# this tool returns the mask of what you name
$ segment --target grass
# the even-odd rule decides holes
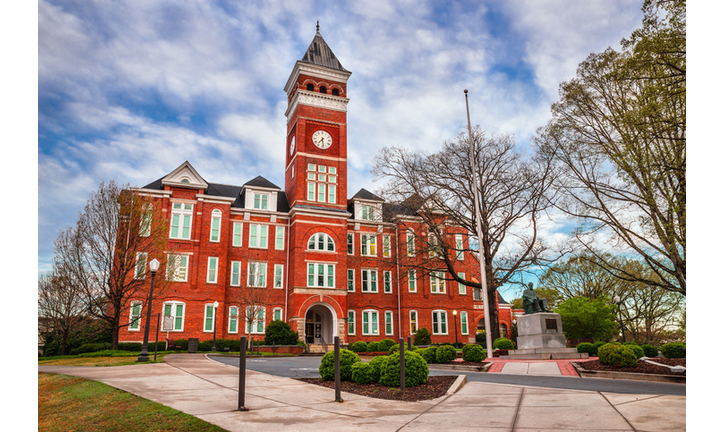
[[[38,431],[60,432],[69,431],[133,431],[137,430],[150,431],[223,431],[225,430],[199,419],[168,407],[139,397],[98,382],[81,378],[54,374],[38,373]]]
[[[118,366],[138,364],[137,359],[140,352],[116,351],[105,350],[97,352],[74,355],[47,357],[39,357],[38,361],[38,365],[60,366]],[[163,359],[166,355],[175,353],[172,351],[163,351],[157,353],[157,363],[163,362]],[[150,360],[148,363],[154,363],[153,358],[153,352],[149,356]]]

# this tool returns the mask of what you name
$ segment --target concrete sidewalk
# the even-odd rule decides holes
[[[113,367],[84,367],[38,366],[39,372],[57,373],[93,379],[192,415],[231,431],[308,430],[435,431],[447,430],[504,431],[589,430],[624,431],[684,431],[686,427],[686,397],[676,396],[637,395],[553,389],[468,382],[456,393],[430,401],[416,402],[400,402],[370,398],[342,392],[344,403],[334,403],[334,390],[290,379],[247,370],[246,383],[246,412],[236,411],[238,402],[238,368],[210,360],[203,354],[176,354],[165,357],[166,363]]]

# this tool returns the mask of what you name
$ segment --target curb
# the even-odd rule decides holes
[[[686,376],[661,375],[657,374],[646,374],[626,372],[602,371],[591,371],[583,369],[578,365],[572,362],[573,367],[577,370],[581,378],[604,379],[618,379],[638,381],[659,382],[673,383],[686,384]]]
[[[478,372],[487,372],[493,364],[488,362],[487,364],[480,366],[459,365],[443,364],[428,364],[428,369],[445,370],[459,371]]]
[[[465,375],[458,375],[456,379],[452,385],[450,387],[446,393],[446,397],[453,394],[460,390],[467,382],[467,376]]]

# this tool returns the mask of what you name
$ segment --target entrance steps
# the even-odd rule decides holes
[[[332,344],[307,344],[307,349],[309,353],[314,353],[323,354],[327,352],[335,350],[334,349],[334,345]]]

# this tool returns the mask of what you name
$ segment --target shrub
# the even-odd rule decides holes
[[[356,383],[363,384],[369,384],[375,382],[373,378],[373,368],[369,364],[360,362],[358,363],[354,363],[351,367],[351,380]]]
[[[391,339],[387,338],[382,340],[379,343],[379,350],[387,352],[391,346],[396,345],[397,343]]]
[[[382,369],[385,363],[388,359],[388,356],[375,356],[368,363],[372,369],[372,376],[373,382],[378,383],[380,380]]]
[[[140,352],[142,348],[142,343],[140,342],[122,342],[118,344],[118,350],[127,351],[136,351]]]
[[[419,329],[414,333],[413,338],[413,345],[431,345],[431,333],[424,327]]]
[[[610,343],[602,346],[598,352],[599,361],[602,363],[618,367],[635,367],[637,364],[637,358],[633,351],[630,347],[616,343]]]
[[[429,372],[427,364],[423,358],[415,352],[409,352],[405,353],[405,387],[411,387],[426,383]],[[389,387],[400,387],[400,357],[399,353],[390,354],[382,367],[382,371],[379,383]]]
[[[443,364],[452,362],[453,360],[457,358],[457,350],[451,345],[443,345],[438,347],[436,353],[436,359],[437,363]]]
[[[349,347],[350,350],[356,353],[365,352],[367,352],[367,343],[363,341],[359,341],[351,344]]]
[[[430,364],[437,363],[436,355],[437,351],[437,347],[432,346],[423,350],[422,349],[420,354],[426,362],[426,363]]]
[[[659,350],[655,347],[649,344],[645,344],[641,346],[643,350],[646,357],[657,357],[659,353]]]
[[[486,350],[481,346],[477,344],[466,344],[463,348],[462,353],[462,357],[464,361],[475,362],[479,362],[483,361],[486,357]]]
[[[69,351],[69,355],[75,355],[100,351],[110,348],[110,344],[98,343],[89,343],[87,344],[83,344],[76,348],[74,348]],[[140,352],[140,347],[139,350]]]
[[[352,377],[352,365],[362,362],[357,354],[347,349],[342,349],[340,352],[340,379],[343,381],[350,381]],[[335,376],[334,359],[334,351],[329,351],[322,358],[319,370],[319,374],[323,380],[334,380]]]
[[[592,355],[596,356],[598,355],[598,351],[600,348],[602,346],[606,344],[606,342],[598,341],[600,342],[594,342],[594,354]]]
[[[287,323],[281,320],[274,320],[267,325],[265,332],[265,345],[296,345],[299,338],[298,332],[292,330],[291,326]]]
[[[379,342],[375,341],[374,341],[367,343],[367,348],[366,352],[379,352],[381,351]]]
[[[390,354],[393,352],[399,352],[399,345],[397,344],[395,344],[388,349],[388,354]],[[405,352],[412,351],[416,351],[418,348],[413,345],[411,348],[408,348],[406,344],[405,343],[404,348]]]
[[[484,332],[479,332],[481,333],[476,333],[475,338],[476,343],[483,345],[485,345],[487,344],[486,337]]]
[[[643,348],[640,347],[637,343],[633,342],[627,342],[622,345],[629,347],[632,351],[633,351],[637,358],[637,359],[643,357],[644,357],[645,354]]]
[[[682,342],[671,342],[673,343],[668,343],[661,346],[660,349],[661,353],[667,358],[685,358],[686,356],[685,347],[686,349],[686,344]]]
[[[493,349],[510,350],[515,349],[515,346],[512,341],[506,338],[502,337],[496,339],[493,343]]]
[[[579,343],[576,348],[578,353],[588,353],[590,357],[591,356],[596,356],[597,354],[597,349],[596,349],[594,344],[586,342],[582,342],[584,343]]]

